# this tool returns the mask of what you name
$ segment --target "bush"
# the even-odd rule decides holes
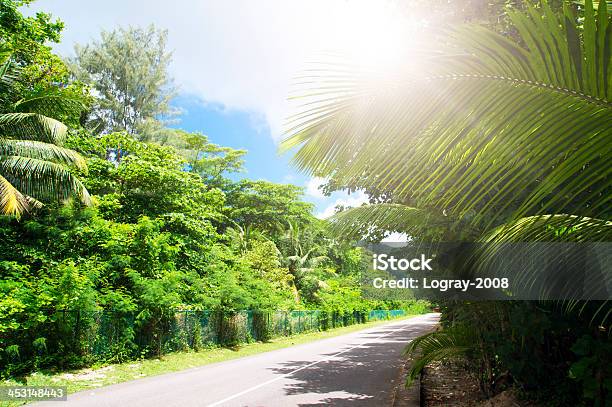
[[[601,331],[577,311],[570,311],[553,303],[529,301],[506,301],[502,302],[448,303],[443,308],[442,320],[443,330],[426,335],[413,341],[409,348],[410,355],[419,355],[409,376],[416,377],[418,370],[431,361],[457,356],[464,357],[468,365],[468,370],[475,373],[484,394],[490,397],[514,385],[529,398],[552,405],[606,405],[610,398],[610,367],[609,362],[612,358],[612,348],[608,334]],[[585,303],[582,312],[588,312],[590,307],[596,309],[603,304]]]
[[[270,321],[270,312],[262,311],[252,311],[252,328],[254,339],[260,341],[264,342],[269,341],[272,337],[272,333]]]
[[[247,342],[249,338],[247,327],[247,318],[245,314],[240,312],[216,310],[213,313],[211,320],[215,329],[217,343],[223,346],[235,346],[241,343]]]

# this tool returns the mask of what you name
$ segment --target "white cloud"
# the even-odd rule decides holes
[[[327,178],[316,177],[312,177],[306,182],[306,186],[305,193],[310,196],[316,198],[325,198],[325,194],[318,188],[327,182]]]
[[[389,16],[400,15],[392,10],[394,2],[384,3],[367,0],[311,0],[307,1],[249,0],[201,1],[194,0],[169,3],[165,0],[113,0],[97,1],[67,0],[39,0],[32,5],[32,9],[51,12],[66,23],[62,43],[56,49],[64,55],[71,54],[74,42],[85,43],[98,36],[101,29],[111,29],[118,25],[146,25],[152,23],[169,31],[168,45],[173,51],[172,71],[182,91],[230,108],[253,112],[256,117],[262,117],[276,140],[280,139],[283,122],[289,111],[287,100],[293,78],[304,69],[305,62],[328,50],[356,50],[368,60],[378,60],[363,51],[369,47],[379,49],[406,38],[390,24]],[[397,20],[396,28],[406,26]]]
[[[362,191],[358,191],[350,195],[346,194],[346,196],[338,198],[330,205],[328,206],[321,212],[316,215],[318,218],[323,219],[329,218],[330,216],[334,215],[336,206],[341,205],[345,207],[356,207],[368,202],[368,196]]]

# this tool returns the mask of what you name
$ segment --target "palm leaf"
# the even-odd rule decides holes
[[[501,226],[482,236],[480,240],[483,244],[468,257],[464,266],[478,274],[501,278],[505,277],[513,281],[509,295],[527,296],[531,299],[538,298],[544,300],[557,299],[569,311],[588,300],[605,300],[609,298],[612,285],[612,275],[609,271],[610,258],[609,243],[612,239],[612,222],[605,220],[564,215],[523,218]],[[597,322],[605,325],[608,315],[600,314],[605,319]],[[592,317],[594,318],[604,310],[599,310]],[[520,249],[520,257],[515,256]]]
[[[15,103],[14,110],[17,112],[37,113],[51,118],[60,119],[65,116],[79,116],[82,111],[86,109],[82,95],[69,94],[56,88],[50,88],[35,93]]]
[[[470,334],[464,329],[455,328],[431,333],[423,335],[415,339],[408,345],[404,351],[405,355],[414,358],[407,375],[406,386],[410,385],[419,375],[425,366],[435,361],[449,360],[454,357],[459,357],[468,353],[473,347],[475,343],[472,339]]]
[[[27,200],[7,179],[0,175],[0,214],[7,215],[18,216],[26,210],[28,206]]]
[[[57,146],[63,142],[67,133],[67,127],[57,119],[72,115],[79,115],[84,107],[80,95],[69,95],[56,88],[51,88],[34,94],[15,103],[12,112],[0,113],[0,214],[19,216],[29,208],[41,207],[42,203],[39,199],[51,198],[58,199],[65,199],[76,193],[85,204],[90,204],[90,197],[83,184],[62,165],[72,165],[81,170],[86,170],[86,162],[77,152]],[[10,88],[18,78],[18,72],[11,63],[11,53],[6,47],[0,46],[0,82]]]
[[[51,161],[69,165],[73,165],[82,170],[86,170],[86,163],[83,157],[75,151],[57,146],[53,144],[45,143],[37,141],[23,140],[12,140],[6,139],[0,141],[0,157],[5,156],[19,156]]]
[[[18,78],[19,73],[19,69],[9,60],[10,54],[7,50],[2,50],[0,47],[0,84],[5,87],[9,87],[13,86]]]
[[[612,167],[608,164],[612,151],[612,71],[611,56],[612,32],[607,8],[601,1],[596,13],[590,0],[585,2],[584,15],[579,19],[567,4],[558,15],[543,1],[539,8],[526,3],[523,11],[509,11],[509,15],[520,36],[521,44],[480,26],[471,25],[454,28],[435,43],[432,52],[421,52],[403,65],[394,76],[365,72],[344,62],[331,61],[300,78],[307,89],[295,99],[303,102],[291,120],[281,150],[295,149],[294,164],[308,174],[330,178],[330,184],[351,190],[361,189],[388,197],[391,202],[408,203],[416,210],[447,214],[450,222],[468,224],[473,231],[492,231],[483,235],[484,249],[475,253],[474,270],[498,257],[504,241],[609,241],[612,200]],[[377,222],[390,230],[416,230],[421,220],[398,214],[393,207],[376,213],[376,209],[358,209],[337,222],[341,231],[365,230]],[[519,277],[526,286],[538,277],[536,269],[526,268]],[[608,302],[595,314],[610,316]],[[565,305],[581,303],[570,296]],[[533,251],[522,257],[538,255]],[[597,276],[590,276],[596,286]]]
[[[541,11],[527,5],[527,12],[510,12],[511,17],[528,49],[482,27],[472,26],[455,29],[448,36],[449,47],[423,58],[407,66],[400,77],[368,84],[357,74],[347,74],[345,65],[309,76],[309,83],[319,83],[318,88],[304,96],[303,111],[294,117],[282,149],[298,148],[292,160],[300,169],[313,175],[330,177],[337,186],[389,192],[395,201],[413,202],[416,207],[431,207],[446,211],[453,219],[469,219],[473,226],[486,229],[509,220],[531,215],[564,212],[586,217],[598,217],[612,206],[609,180],[612,170],[607,163],[612,147],[609,59],[610,32],[605,7],[596,15],[586,12],[582,44],[577,48],[567,31],[580,31],[575,19],[556,17],[544,3]]]
[[[62,165],[40,159],[16,156],[10,156],[0,160],[0,172],[21,192],[38,199],[43,198],[52,198],[60,200],[69,198],[72,194],[76,194],[84,204],[90,204],[91,200],[88,192],[82,183],[75,177]]]
[[[448,229],[453,222],[441,214],[435,214],[431,211],[399,204],[387,203],[360,206],[347,209],[336,214],[329,219],[332,232],[341,236],[358,236],[358,238],[366,238],[372,231],[395,232],[405,233],[414,236],[423,236],[429,232]]]
[[[612,222],[599,219],[579,217],[571,215],[560,214],[545,216],[535,216],[519,219],[513,222],[499,226],[481,237],[480,242],[528,242],[541,241],[546,242],[559,241],[582,242],[601,242],[612,241]]]
[[[67,132],[67,127],[59,121],[52,118],[35,113],[5,113],[0,115],[0,138],[18,139],[27,140],[33,140],[58,144],[62,144],[65,139]]]

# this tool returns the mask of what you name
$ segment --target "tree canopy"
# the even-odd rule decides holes
[[[75,56],[69,63],[75,76],[84,82],[92,84],[95,91],[97,104],[92,112],[91,124],[97,131],[119,131],[124,130],[131,134],[136,134],[139,127],[151,119],[159,120],[163,116],[167,116],[176,113],[169,103],[176,93],[167,69],[171,60],[171,53],[166,50],[167,32],[156,28],[152,25],[146,28],[130,27],[101,32],[100,39],[89,44],[75,46]]]

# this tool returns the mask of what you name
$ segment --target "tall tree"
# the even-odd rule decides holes
[[[171,61],[171,53],[166,49],[167,31],[158,29],[151,25],[146,28],[119,28],[110,32],[102,31],[100,40],[83,46],[76,44],[75,49],[75,57],[70,60],[71,68],[78,79],[93,85],[97,98],[97,105],[94,110],[90,122],[99,131],[114,131],[125,130],[132,134],[137,133],[140,127],[148,120],[173,115],[177,113],[170,105],[170,101],[175,94],[175,90],[168,72],[168,67]]]
[[[276,184],[262,180],[256,181],[242,180],[235,185],[234,189],[226,192],[230,218],[244,229],[247,236],[253,231],[262,232],[274,238],[282,236],[282,231],[287,227],[291,221],[294,225],[301,226],[308,222],[311,217],[312,205],[299,200],[303,192],[301,188],[290,184]]]
[[[173,147],[189,162],[185,169],[200,175],[207,185],[224,189],[230,181],[224,175],[243,171],[244,157],[246,150],[240,150],[214,144],[210,142],[207,136],[199,132],[190,132],[180,129],[166,127],[154,120],[149,120],[139,128],[139,135],[140,140],[155,142],[161,145]]]

